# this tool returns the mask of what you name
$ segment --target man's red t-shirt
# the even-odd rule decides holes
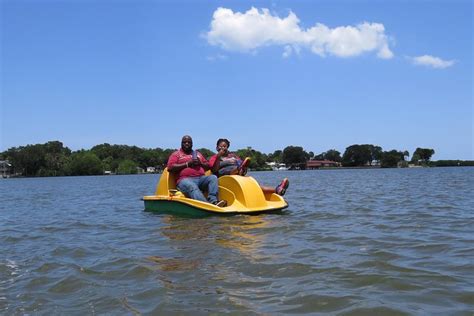
[[[181,149],[176,151],[171,154],[168,160],[167,167],[168,169],[175,164],[179,164],[193,161],[192,160],[192,153],[187,154]],[[176,181],[177,185],[182,179],[189,177],[197,177],[205,175],[205,170],[200,166],[193,167],[188,167],[183,169],[177,173]],[[203,155],[199,151],[194,151],[201,162],[202,163],[207,163],[207,161]]]

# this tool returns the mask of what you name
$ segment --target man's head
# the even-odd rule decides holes
[[[186,135],[182,137],[181,145],[181,149],[186,153],[190,153],[192,151],[193,143],[191,136],[187,135]]]

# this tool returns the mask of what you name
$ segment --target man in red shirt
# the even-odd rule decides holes
[[[175,174],[177,187],[185,196],[189,198],[211,203],[220,207],[226,206],[227,202],[224,200],[218,200],[218,183],[217,176],[214,175],[206,176],[204,171],[210,169],[209,164],[205,157],[199,152],[192,149],[193,144],[191,136],[186,135],[182,137],[181,145],[181,149],[172,153],[169,158],[167,165],[168,171]],[[201,191],[207,191],[208,195],[207,200]]]

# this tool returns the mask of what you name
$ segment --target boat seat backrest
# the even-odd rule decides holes
[[[175,174],[168,172],[167,168],[165,168],[162,173],[157,186],[155,194],[158,195],[165,195],[165,196],[169,195],[169,190],[176,190]]]

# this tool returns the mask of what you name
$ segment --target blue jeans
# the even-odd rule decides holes
[[[193,177],[184,178],[178,183],[177,188],[189,198],[212,203],[216,202],[218,199],[218,179],[214,174],[209,176]],[[208,191],[207,201],[202,191]]]

